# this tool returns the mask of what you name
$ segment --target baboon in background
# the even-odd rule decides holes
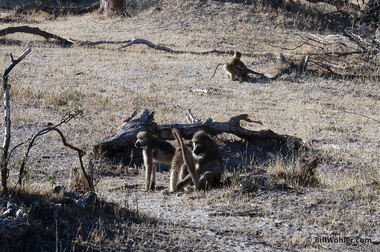
[[[218,67],[221,65],[223,65],[223,69],[225,70],[227,78],[233,81],[238,80],[241,82],[243,81],[242,73],[240,72],[238,67],[231,63],[219,63],[215,68],[214,72],[211,78],[210,77],[210,81],[214,76]]]
[[[142,131],[137,134],[136,139],[135,146],[143,149],[143,155],[144,163],[146,171],[145,180],[145,190],[154,190],[155,186],[155,169],[153,166],[153,162],[165,164],[171,164],[174,155],[176,151],[176,149],[173,145],[168,142],[159,139],[152,136],[148,131]]]
[[[230,62],[226,63],[220,63],[216,66],[213,74],[211,78],[211,80],[214,76],[218,67],[223,64],[223,68],[225,71],[228,79],[231,79],[232,81],[239,80],[239,82],[241,82],[246,79],[247,76],[249,72],[250,73],[258,75],[262,77],[264,77],[264,75],[260,73],[254,71],[250,69],[240,60],[241,56],[240,52],[236,51],[234,54],[233,58]]]
[[[193,184],[196,189],[206,189],[220,185],[221,177],[224,171],[223,160],[218,146],[212,138],[203,131],[199,131],[192,137],[193,148],[192,155],[185,151],[184,152],[183,142],[178,130],[179,129],[172,129],[173,134],[181,147],[185,167],[188,169],[189,174],[178,183],[175,190],[182,190],[185,186]]]
[[[241,56],[241,53],[237,51],[234,54],[233,58],[231,62],[231,64],[233,64],[239,68],[241,74],[243,79],[250,73],[258,75],[261,77],[264,77],[264,75],[255,71],[254,71],[250,69],[240,60]]]

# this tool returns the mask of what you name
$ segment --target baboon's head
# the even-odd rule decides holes
[[[241,53],[237,51],[234,53],[234,58],[240,59],[241,57]]]
[[[213,148],[213,144],[214,142],[209,135],[208,135],[203,131],[199,131],[193,136],[192,140],[193,146],[193,154],[200,157],[204,156],[210,148]]]
[[[135,146],[138,148],[143,148],[147,146],[148,146],[149,142],[151,138],[151,134],[149,132],[145,131],[142,131],[138,133],[136,137],[137,139],[135,143]]]

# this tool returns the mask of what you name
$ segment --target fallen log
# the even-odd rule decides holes
[[[41,36],[48,40],[49,39],[53,39],[58,40],[59,43],[65,45],[71,45],[75,44],[73,42],[63,38],[54,34],[49,33],[45,31],[41,30],[37,27],[21,26],[17,27],[10,27],[0,30],[0,36],[4,36],[9,34],[21,32],[22,33],[27,33],[36,35]]]
[[[0,4],[0,9],[11,10],[12,10],[14,9],[10,6],[4,4]]]
[[[42,36],[46,39],[50,39],[50,38],[58,40],[63,46],[71,46],[75,44],[82,46],[93,46],[103,44],[126,44],[119,48],[119,49],[131,46],[137,44],[144,44],[151,48],[175,54],[183,54],[185,53],[202,55],[215,53],[216,54],[232,54],[235,52],[231,51],[213,50],[197,52],[193,51],[174,50],[170,48],[163,46],[155,44],[145,39],[135,38],[131,40],[115,41],[111,40],[89,41],[81,41],[73,39],[66,39],[39,29],[38,27],[21,26],[19,27],[10,27],[0,30],[0,37],[9,34],[20,32],[24,33],[28,33],[37,35]],[[274,58],[278,58],[286,61],[285,57],[281,53],[278,57],[270,53],[257,54],[241,53],[244,55],[252,57],[253,56],[262,56]],[[274,76],[268,74],[256,73],[267,79],[273,80],[279,77],[280,73]]]
[[[28,12],[29,11],[35,11],[37,10],[45,12],[49,14],[56,15],[65,15],[70,14],[75,15],[79,15],[87,13],[92,12],[99,9],[100,7],[100,1],[86,7],[70,7],[52,6],[48,6],[43,4],[37,3],[33,3],[27,4],[16,9],[15,12],[17,14],[24,14]]]
[[[101,159],[105,158],[115,163],[127,165],[137,165],[141,164],[141,151],[134,147],[134,143],[136,139],[136,135],[141,131],[146,130],[160,138],[166,140],[174,140],[170,129],[174,127],[180,131],[183,138],[190,139],[197,131],[202,130],[213,136],[219,135],[225,133],[233,134],[245,142],[243,147],[237,147],[234,145],[228,145],[224,153],[231,152],[231,149],[236,148],[243,152],[250,152],[247,146],[247,142],[252,145],[252,153],[261,150],[267,154],[263,155],[263,159],[272,156],[267,153],[278,154],[283,151],[287,152],[291,148],[285,148],[290,145],[292,150],[298,150],[301,146],[301,139],[285,135],[281,135],[276,133],[271,130],[252,131],[241,127],[240,122],[243,121],[254,123],[263,124],[259,121],[250,120],[247,114],[243,114],[233,117],[226,122],[214,122],[210,117],[202,123],[192,124],[181,124],[157,125],[154,121],[154,113],[145,109],[136,119],[137,110],[129,117],[112,137],[99,143],[94,146],[95,159]],[[255,153],[255,158],[259,155]]]

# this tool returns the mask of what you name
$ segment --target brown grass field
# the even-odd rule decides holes
[[[380,249],[380,161],[379,122],[380,100],[379,81],[375,78],[336,78],[310,71],[299,77],[288,73],[277,80],[265,81],[254,77],[243,83],[228,81],[220,69],[211,81],[210,77],[217,63],[228,61],[231,56],[212,54],[203,55],[183,54],[172,54],[139,45],[119,49],[120,45],[108,45],[63,47],[52,41],[34,35],[19,33],[0,37],[0,69],[4,70],[10,63],[10,53],[17,57],[29,46],[33,51],[10,73],[12,121],[12,147],[26,139],[49,123],[57,124],[66,110],[83,109],[83,116],[60,127],[70,143],[87,151],[85,161],[92,159],[92,146],[113,135],[134,110],[148,109],[155,112],[155,121],[159,124],[187,123],[185,113],[189,107],[197,118],[224,122],[237,115],[247,113],[252,120],[261,120],[264,124],[244,123],[244,127],[251,130],[271,129],[276,133],[299,137],[309,149],[308,160],[318,157],[320,162],[316,170],[318,185],[306,187],[282,180],[275,175],[302,166],[303,159],[296,156],[289,161],[275,155],[264,163],[257,162],[252,154],[244,153],[240,167],[227,167],[227,175],[244,174],[261,169],[272,175],[269,184],[288,182],[288,189],[277,189],[272,186],[247,191],[238,183],[215,190],[167,195],[160,190],[144,192],[144,168],[101,165],[102,173],[95,188],[99,197],[106,202],[101,209],[69,209],[63,205],[60,211],[55,211],[58,203],[45,203],[54,200],[51,190],[53,184],[65,184],[68,192],[71,169],[79,167],[77,154],[61,144],[57,135],[50,134],[38,139],[29,156],[25,189],[14,194],[12,200],[28,210],[30,223],[34,227],[15,239],[2,237],[3,246],[0,251],[300,251],[374,251]],[[37,13],[4,19],[11,13],[1,12],[0,28],[28,25],[67,38],[84,41],[112,40],[117,41],[140,38],[178,50],[203,51],[215,49],[234,50],[254,54],[266,53],[283,54],[289,61],[300,62],[303,54],[319,50],[302,44],[302,38],[309,36],[325,38],[338,32],[324,26],[315,16],[255,5],[232,4],[215,1],[182,1],[168,0],[131,18],[125,18],[94,13],[78,16],[62,16],[50,20],[46,14]],[[251,57],[243,56],[242,60],[253,70],[274,74],[280,66],[263,57]],[[15,186],[23,148],[17,150],[11,161],[9,183],[11,188]],[[169,185],[169,171],[157,172],[158,187],[164,189]],[[0,208],[4,210],[8,199],[2,196]],[[208,93],[189,91],[206,88]]]

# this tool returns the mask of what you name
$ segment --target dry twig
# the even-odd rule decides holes
[[[65,123],[67,123],[71,120],[77,116],[82,114],[82,111],[78,110],[74,113],[70,114],[65,118],[58,124],[54,126],[50,127],[47,127],[37,132],[29,141],[29,143],[23,159],[23,161],[20,167],[19,177],[18,184],[22,185],[22,180],[25,173],[25,167],[28,159],[29,153],[34,144],[35,141],[38,137],[53,131],[57,132],[59,134],[64,145],[65,146],[78,152],[78,155],[80,163],[81,169],[91,191],[94,191],[94,188],[92,178],[89,177],[86,172],[85,167],[84,167],[82,158],[86,153],[86,152],[68,143],[64,135],[61,130],[58,129],[59,126]]]

